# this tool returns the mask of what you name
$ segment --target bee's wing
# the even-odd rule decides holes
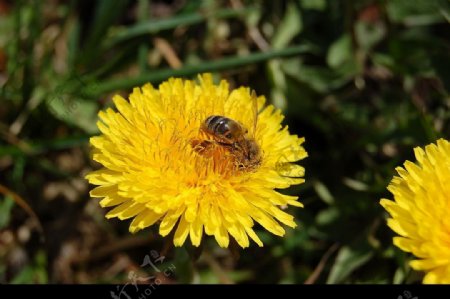
[[[252,105],[253,117],[253,124],[252,133],[253,137],[255,136],[256,132],[258,117],[258,104],[256,92],[253,89],[251,92]]]

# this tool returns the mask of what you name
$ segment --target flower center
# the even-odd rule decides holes
[[[201,138],[191,140],[191,145],[193,149],[202,159],[206,163],[206,167],[212,171],[226,177],[239,175],[256,170],[261,165],[261,160],[259,156],[255,157],[250,156],[254,153],[249,153],[246,148],[242,148],[248,145],[242,145],[238,143],[226,144],[215,140],[205,134],[201,134]],[[241,142],[247,142],[246,140]]]

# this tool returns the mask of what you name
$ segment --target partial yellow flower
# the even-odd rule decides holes
[[[419,147],[413,149],[418,163],[404,162],[404,168],[400,167],[396,169],[400,177],[394,177],[388,188],[394,196],[394,201],[383,199],[379,202],[389,213],[393,217],[388,222],[388,226],[402,237],[394,237],[394,244],[404,251],[413,253],[418,259],[411,262],[411,267],[416,270],[422,270],[426,272],[422,283],[431,284],[450,284],[450,156],[450,142],[441,139],[435,144],[426,145],[425,150]]]
[[[288,205],[302,207],[296,196],[288,196],[275,191],[303,182],[304,168],[293,163],[308,156],[302,145],[305,139],[290,134],[287,127],[282,127],[283,114],[271,105],[263,108],[265,100],[261,95],[256,101],[259,111],[256,130],[252,130],[255,117],[255,99],[248,88],[243,87],[230,91],[228,83],[222,80],[218,85],[214,84],[210,74],[199,75],[199,82],[172,78],[161,84],[157,90],[150,84],[134,89],[128,101],[117,95],[113,99],[117,112],[110,108],[100,112],[98,126],[103,135],[90,138],[93,149],[93,159],[104,167],[87,175],[88,182],[98,186],[90,192],[91,197],[104,198],[99,202],[102,207],[117,206],[106,214],[107,218],[117,217],[122,220],[133,218],[129,229],[133,233],[159,222],[159,235],[166,236],[174,229],[174,246],[182,246],[189,235],[193,246],[199,246],[204,232],[214,237],[221,247],[227,247],[232,236],[242,248],[249,247],[249,237],[260,246],[264,246],[254,230],[255,222],[275,235],[284,236],[285,230],[280,223],[296,228],[294,217],[282,210]],[[261,148],[262,162],[258,167],[251,169],[236,166],[235,155],[225,146],[220,144],[200,130],[202,124],[210,115],[222,115],[241,123]],[[199,151],[195,145],[201,144],[207,139],[208,151]]]

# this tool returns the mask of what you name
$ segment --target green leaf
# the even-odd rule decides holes
[[[373,257],[374,253],[370,248],[366,242],[359,242],[352,246],[344,246],[340,249],[335,261],[331,269],[327,280],[327,284],[335,284],[344,282],[347,277],[354,271],[369,261]]]
[[[403,32],[401,35],[394,39],[390,40],[388,46],[389,54],[393,60],[392,63],[393,71],[405,76],[429,76],[434,74],[435,70],[433,66],[433,59],[437,58],[443,46],[439,40],[431,38],[428,35],[422,28],[414,28]],[[445,59],[439,63],[445,65],[448,59]],[[448,58],[448,49],[443,55]],[[422,47],[425,43],[428,47]]]
[[[22,284],[33,283],[34,281],[34,271],[32,267],[28,265],[23,269],[12,279],[10,283],[13,284]]]
[[[6,196],[1,200],[0,201],[0,229],[5,228],[9,223],[12,209],[14,206],[14,201],[10,196]]]
[[[351,80],[355,71],[348,71],[347,74],[343,75],[340,74],[335,71],[328,68],[303,65],[294,63],[289,65],[284,65],[283,69],[285,70],[286,74],[288,74],[292,77],[304,83],[316,91],[322,93],[326,93],[338,88],[342,86]],[[339,70],[343,71],[344,69]]]
[[[208,269],[206,270],[200,271],[194,279],[193,283],[210,284],[218,284],[220,283],[219,279],[215,273],[212,270]]]
[[[328,65],[332,68],[339,68],[345,63],[351,60],[353,56],[352,42],[349,34],[344,34],[330,46],[329,50],[327,54],[327,61]]]
[[[300,0],[300,1],[302,8],[312,10],[324,11],[326,9],[327,5],[327,1],[325,0]]]
[[[450,92],[450,62],[448,48],[443,46],[440,48],[434,50],[430,58],[431,60],[432,67],[434,70],[435,74],[442,82],[447,93]]]
[[[341,212],[338,208],[334,207],[330,207],[319,212],[316,217],[316,221],[317,225],[322,226],[327,226],[332,224],[336,222],[341,216]]]
[[[277,29],[274,36],[272,40],[272,44],[273,48],[277,49],[281,49],[289,44],[292,39],[302,31],[302,18],[297,6],[294,3],[290,2],[287,8],[286,13]]]
[[[68,124],[74,125],[82,129],[89,134],[94,134],[99,132],[96,124],[97,120],[97,116],[98,106],[95,102],[78,98],[65,94],[60,94],[49,98],[46,102],[49,110],[54,116]]]
[[[5,276],[6,272],[6,265],[2,263],[1,265],[0,263],[0,280],[2,283],[6,280]]]
[[[23,180],[25,170],[26,162],[27,162],[25,158],[23,157],[17,157],[15,161],[13,171],[11,176],[13,180],[16,184],[20,185]]]
[[[176,269],[175,273],[179,282],[184,283],[191,283],[194,277],[194,270],[192,262],[190,259],[189,255],[185,248],[175,248],[174,251],[175,251],[174,256],[174,260],[173,264],[175,265]]]
[[[364,22],[357,22],[355,26],[355,32],[356,38],[360,47],[367,51],[372,48],[385,37],[386,33],[386,27],[383,25]]]
[[[250,270],[237,270],[228,272],[229,279],[235,282],[239,282],[253,278],[253,272]]]
[[[11,284],[18,284],[37,283],[44,284],[48,282],[48,275],[46,269],[47,262],[45,253],[41,250],[36,253],[33,263],[27,265],[11,280]]]
[[[438,7],[439,5],[439,12],[444,16],[448,23],[449,22],[450,24],[450,1],[446,0],[439,0]]]
[[[273,60],[268,62],[267,67],[268,76],[271,82],[272,88],[270,96],[273,104],[278,108],[284,110],[287,105],[285,93],[286,89],[286,79],[284,71],[283,72],[281,61],[277,60]]]
[[[320,198],[326,203],[330,205],[332,205],[334,202],[334,198],[325,184],[324,184],[320,181],[314,181],[313,184],[313,186],[315,190],[319,197]]]
[[[299,34],[302,30],[302,18],[298,7],[293,2],[289,2],[286,12],[275,33],[272,39],[272,47],[275,49],[282,49],[290,44],[293,38]],[[286,96],[286,78],[283,70],[281,61],[277,60],[273,60],[268,63],[267,68],[268,75],[270,78],[272,86],[271,95],[272,103],[278,108],[283,110],[287,107]]]
[[[369,187],[366,183],[353,179],[346,177],[344,177],[342,181],[343,181],[343,184],[354,190],[359,191],[366,191],[370,188]]]
[[[392,1],[387,1],[386,9],[389,17],[392,21],[402,23],[408,26],[419,26],[428,25],[441,22],[445,22],[445,19],[441,12],[439,4],[439,0],[417,0],[413,1],[407,0],[396,0]]]
[[[393,280],[393,284],[401,284],[405,282],[406,278],[406,273],[404,268],[403,267],[399,267],[395,272]]]

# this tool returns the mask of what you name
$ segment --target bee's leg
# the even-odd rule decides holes
[[[209,140],[198,140],[196,139],[191,141],[191,145],[194,150],[195,151],[201,154],[203,153],[209,148],[213,145],[213,141]]]
[[[234,144],[231,144],[217,141],[217,145],[218,144],[221,146],[230,150],[234,150],[235,148]]]

